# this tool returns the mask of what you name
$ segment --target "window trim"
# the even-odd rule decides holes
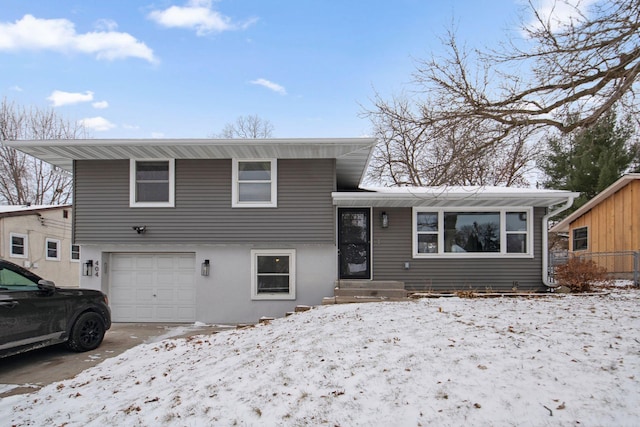
[[[70,262],[80,262],[81,254],[80,245],[75,244],[71,243],[70,246]],[[78,250],[77,251],[78,257],[77,259],[73,258],[74,251],[72,247],[77,246]]]
[[[254,208],[277,207],[277,179],[278,175],[277,170],[277,159],[273,158],[269,159],[240,159],[234,158],[232,161],[232,207],[237,208]],[[271,174],[270,185],[271,183],[271,201],[259,202],[254,201],[250,202],[243,202],[239,201],[239,190],[238,169],[239,163],[244,163],[247,162],[270,162]]]
[[[130,198],[130,207],[175,207],[175,159],[171,158],[137,158],[135,159],[130,159],[130,182],[129,186]],[[136,176],[137,168],[137,162],[161,162],[168,162],[169,170],[169,188],[168,201],[164,202],[141,202],[137,201],[137,192],[136,194],[137,184]]]
[[[28,235],[20,233],[11,232],[9,240],[9,253],[11,257],[16,258],[28,258]],[[23,239],[23,254],[18,254],[14,253],[13,237],[19,237]]]
[[[250,251],[251,257],[251,300],[296,300],[296,249],[254,249]],[[275,256],[273,255],[288,256],[289,258],[289,293],[258,293],[258,282],[257,278],[258,258],[260,256]]]
[[[45,241],[45,260],[50,261],[60,261],[61,257],[60,258],[61,242],[59,239],[50,238],[46,238]],[[54,257],[49,256],[49,243],[55,243],[56,247],[55,246],[56,256]]]
[[[589,231],[588,226],[583,226],[572,229],[571,238],[571,244],[572,252],[583,251],[588,251],[589,249]],[[586,236],[582,239],[582,238],[578,240],[583,240],[584,240],[585,244],[584,248],[582,248],[576,249],[576,242],[575,235],[576,231],[583,230],[583,228],[586,232]]]
[[[534,211],[532,207],[508,207],[504,208],[470,207],[464,207],[450,207],[440,208],[414,207],[412,210],[412,250],[413,258],[420,259],[455,258],[459,259],[464,258],[491,258],[491,259],[508,257],[509,258],[534,258],[534,215]],[[444,252],[444,212],[492,212],[499,213],[500,217],[500,252]],[[527,239],[527,251],[524,253],[507,253],[507,246],[506,214],[514,212],[526,212],[528,216],[526,233]],[[421,212],[438,213],[438,252],[434,253],[418,253],[418,246],[417,214]],[[517,234],[526,234],[522,233],[511,232]]]

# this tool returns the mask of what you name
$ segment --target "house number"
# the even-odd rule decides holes
[[[95,276],[98,277],[99,275],[99,261],[96,261],[94,269],[95,271]]]

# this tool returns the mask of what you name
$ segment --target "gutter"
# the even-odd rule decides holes
[[[550,218],[570,208],[573,203],[575,198],[578,197],[579,193],[573,193],[567,197],[569,198],[566,203],[557,209],[545,215],[542,219],[542,227],[543,231],[542,240],[542,280],[544,285],[551,289],[557,287],[555,284],[550,284],[549,280],[548,263],[549,259],[548,236],[549,231],[548,226],[548,222]]]

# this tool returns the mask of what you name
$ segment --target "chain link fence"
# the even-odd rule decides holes
[[[571,254],[566,251],[549,251],[549,278],[551,283],[555,283],[555,268],[560,265],[564,265],[571,257],[575,257],[585,260],[590,260],[594,262],[605,269],[611,278],[615,279],[632,280],[635,286],[640,286],[640,251],[602,252],[572,253]]]

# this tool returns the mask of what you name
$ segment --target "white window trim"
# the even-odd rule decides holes
[[[80,262],[81,254],[81,252],[80,245],[70,244],[69,249],[70,247],[69,258],[70,262]],[[74,259],[73,256],[73,246],[78,246],[78,255],[79,255],[78,259]]]
[[[45,259],[48,261],[60,261],[61,242],[59,239],[47,238],[45,240]],[[49,243],[55,243],[56,245],[56,256],[54,257],[50,257],[49,254]]]
[[[414,207],[412,211],[412,248],[413,258],[423,259],[462,258],[470,258],[474,259],[481,258],[534,258],[534,236],[533,232],[534,214],[532,207],[515,207],[497,208],[463,207],[427,208]],[[444,252],[444,212],[498,212],[500,215],[500,252]],[[526,253],[508,253],[506,241],[506,213],[513,212],[527,212],[527,249]],[[418,253],[417,212],[430,212],[438,214],[438,253]]]
[[[16,258],[28,258],[28,235],[23,234],[19,233],[12,233],[14,232],[10,233],[9,244],[9,252],[11,257]],[[19,237],[23,238],[24,244],[24,254],[15,254],[13,251],[13,245],[12,243],[13,237]]]
[[[130,207],[175,207],[175,159],[167,158],[154,158],[152,159],[130,159]],[[137,162],[149,162],[152,161],[164,161],[168,162],[169,168],[169,200],[166,202],[138,202],[136,195],[136,166]]]
[[[232,207],[237,208],[239,207],[244,208],[254,208],[277,207],[277,159],[232,159]],[[238,175],[238,164],[241,162],[265,162],[270,161],[271,173],[271,200],[267,202],[241,202],[238,200],[239,196],[238,186],[239,188]]]
[[[256,249],[251,251],[251,300],[296,300],[296,249]],[[257,276],[257,258],[262,255],[272,256],[274,255],[289,256],[289,293],[258,293],[257,289],[258,285]]]

